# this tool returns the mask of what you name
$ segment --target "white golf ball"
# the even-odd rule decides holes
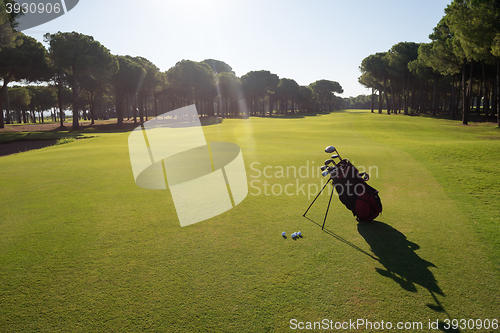
[[[293,233],[292,236],[292,238],[295,238],[296,237],[296,233]]]
[[[282,236],[286,236],[286,232],[283,231],[282,234]]]
[[[301,232],[300,231],[296,234],[299,236],[301,236]]]

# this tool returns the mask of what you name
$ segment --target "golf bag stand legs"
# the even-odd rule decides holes
[[[334,191],[333,187],[331,193],[329,200],[326,212],[325,213],[324,219],[322,227],[322,231],[324,228],[324,227],[326,220],[330,205]]]
[[[330,177],[327,182],[323,187],[321,190],[314,199],[303,215],[305,217],[307,213],[311,207],[328,184],[328,183],[333,180]],[[334,190],[332,187],[332,190],[329,201],[327,209],[325,215],[322,227],[322,231],[324,228],[324,227],[326,220],[332,197],[333,195]]]

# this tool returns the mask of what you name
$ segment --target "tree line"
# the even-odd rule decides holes
[[[370,55],[363,59],[360,68],[362,74],[358,80],[364,86],[372,89],[371,100],[371,109],[373,113],[376,103],[380,114],[384,104],[388,114],[397,112],[412,113],[430,112],[434,115],[446,112],[454,117],[461,114],[463,124],[468,124],[470,115],[476,114],[488,119],[496,116],[500,127],[500,0],[454,0],[445,8],[445,14],[429,36],[431,43],[400,42],[394,45],[390,50]]]
[[[208,59],[201,61],[181,60],[164,73],[147,58],[111,54],[110,50],[90,36],[75,32],[62,32],[44,35],[44,41],[49,44],[48,50],[40,42],[15,30],[16,17],[0,17],[0,77],[3,81],[0,97],[0,128],[6,123],[19,122],[43,121],[43,111],[50,111],[53,120],[59,120],[62,127],[67,107],[72,110],[73,128],[79,128],[81,119],[92,121],[115,116],[120,126],[126,118],[142,123],[152,116],[195,103],[200,116],[231,117],[318,112],[329,112],[342,107],[343,100],[336,95],[344,91],[337,81],[319,80],[307,86],[300,86],[294,79],[284,78],[265,70],[251,71],[240,77],[236,76],[230,65],[220,60]],[[21,82],[25,84],[8,87],[11,82]],[[4,2],[0,2],[0,13],[6,13],[2,8]],[[5,22],[9,23],[12,28],[8,31]]]
[[[347,97],[343,98],[343,108],[346,109],[370,109],[372,106],[372,96],[370,95],[359,95],[355,97]],[[385,107],[385,104],[382,106]]]

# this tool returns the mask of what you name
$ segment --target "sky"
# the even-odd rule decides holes
[[[230,65],[239,77],[253,70],[268,70],[282,78],[294,79],[299,85],[308,85],[316,80],[325,79],[339,82],[344,90],[342,97],[355,96],[371,92],[356,81],[360,75],[359,66],[364,58],[374,53],[388,51],[393,45],[403,41],[414,42],[430,42],[428,36],[444,14],[444,10],[451,0],[328,0],[256,0],[252,1],[222,0],[80,0],[78,5],[61,17],[23,32],[42,42],[44,33],[67,32],[73,31],[92,36],[116,55],[142,56],[154,63],[162,72],[167,70],[183,59],[198,61],[211,58],[223,61]]]

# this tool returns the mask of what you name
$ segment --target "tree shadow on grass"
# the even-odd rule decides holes
[[[0,144],[0,157],[27,151],[44,148],[50,146],[57,144],[57,140],[44,140],[30,141],[25,140],[21,141]]]

